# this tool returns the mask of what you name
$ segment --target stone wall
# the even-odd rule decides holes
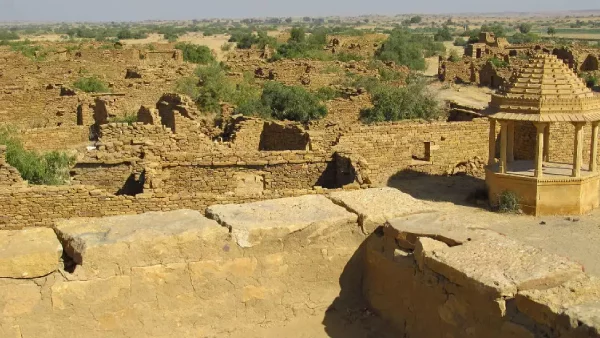
[[[13,167],[7,163],[5,159],[6,151],[6,146],[0,144],[0,187],[4,187],[19,186],[25,184],[21,177],[19,172]]]
[[[597,317],[600,301],[600,282],[582,272],[580,265],[569,260],[517,242],[490,230],[449,229],[447,215],[428,210],[426,204],[396,190],[387,188],[335,193],[331,196],[304,196],[244,204],[209,206],[205,217],[196,211],[186,210],[100,218],[75,218],[52,222],[52,229],[42,228],[0,232],[0,242],[5,250],[0,255],[0,335],[4,337],[80,337],[83,331],[89,337],[246,337],[257,329],[280,328],[295,320],[318,318],[329,337],[348,337],[339,329],[351,323],[381,318],[391,324],[367,328],[374,337],[545,337],[567,338],[600,337]],[[376,230],[366,239],[360,228]]]
[[[19,135],[26,149],[44,151],[76,149],[81,150],[90,144],[89,137],[89,126],[62,126],[60,127],[42,128],[22,130]]]
[[[139,177],[143,169],[134,158],[130,161],[108,162],[79,162],[72,168],[70,173],[71,179],[71,184],[94,186],[105,190],[113,194],[124,193],[127,189],[127,185],[133,175]]]
[[[476,158],[482,163],[487,162],[488,152],[489,122],[485,119],[476,119],[468,122],[417,122],[411,121],[351,127],[348,132],[342,134],[334,150],[342,153],[359,155],[368,165],[367,173],[372,184],[385,183],[394,175],[404,170],[410,170],[432,174],[453,174],[456,167]]]
[[[580,265],[569,260],[517,242],[502,235],[487,231],[446,231],[441,223],[435,221],[436,217],[422,214],[389,221],[380,234],[371,236],[366,245],[366,268],[364,277],[363,292],[374,311],[394,325],[400,336],[421,337],[599,337],[596,315],[600,308],[600,281],[584,274]]]
[[[299,124],[272,122],[265,122],[260,138],[260,150],[269,151],[294,150],[306,150],[309,148],[310,138],[307,132]]]
[[[56,236],[51,229],[34,229],[0,232],[0,243],[8,243],[11,254],[0,256],[3,267],[0,271],[0,337],[40,337],[92,337],[219,337],[246,336],[249,330],[283,325],[293,319],[322,316],[339,293],[338,278],[363,238],[357,227],[357,216],[321,196],[306,196],[298,200],[284,201],[284,205],[261,206],[275,223],[265,226],[259,241],[254,240],[252,246],[240,245],[229,233],[228,227],[239,228],[243,224],[234,220],[226,227],[191,210],[99,219],[75,219],[55,223]],[[296,214],[294,226],[286,222],[295,207],[314,211],[310,214]],[[65,269],[60,259],[62,252],[72,260]],[[84,240],[84,251],[74,244]],[[220,217],[231,213],[226,210],[218,210]]]
[[[228,193],[259,194],[266,190],[276,191],[294,189],[311,189],[316,186],[331,188],[336,187],[335,167],[330,154],[301,151],[291,152],[255,152],[202,156],[191,154],[186,154],[187,158],[176,157],[166,158],[161,170],[154,173],[155,177],[159,177],[162,184],[157,186],[167,193],[190,192],[199,191],[217,193]]]

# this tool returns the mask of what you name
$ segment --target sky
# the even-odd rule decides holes
[[[418,0],[297,0],[193,0],[0,0],[0,21],[95,21],[99,22],[114,21],[173,20],[214,18],[276,17],[329,16],[351,16],[367,14],[380,14],[389,15],[415,13],[434,14],[476,12],[528,12],[600,9],[600,0]]]

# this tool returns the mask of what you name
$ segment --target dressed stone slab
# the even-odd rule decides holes
[[[280,239],[292,233],[305,230],[309,230],[308,239],[318,235],[329,229],[336,227],[341,229],[345,226],[352,225],[357,226],[357,215],[349,212],[322,195],[306,195],[304,196],[278,199],[244,204],[215,205],[207,208],[207,216],[218,221],[222,225],[228,227],[234,239],[240,247],[251,247],[257,245],[264,239]]]
[[[433,210],[428,204],[396,189],[386,187],[360,190],[335,192],[330,195],[332,201],[359,215],[359,224],[366,234],[373,232],[374,229],[382,225],[387,221],[405,215],[420,213]]]
[[[62,247],[53,230],[48,228],[32,228],[30,229],[11,231],[0,231],[0,278],[34,278],[47,275],[57,270],[62,253]]]
[[[105,277],[130,273],[131,267],[138,267],[200,260],[210,251],[206,248],[218,242],[222,239],[223,243],[228,236],[227,231],[214,221],[206,218],[198,211],[188,210],[178,210],[166,212],[153,212],[137,215],[131,215],[96,218],[77,218],[58,221],[55,226],[57,234],[63,245],[67,254],[84,267],[86,273]]]

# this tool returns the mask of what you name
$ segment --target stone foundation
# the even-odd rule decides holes
[[[363,316],[373,312],[391,324],[381,336],[440,337],[599,337],[600,282],[584,274],[580,265],[566,259],[520,243],[488,230],[448,230],[444,215],[417,207],[411,197],[392,188],[338,195],[335,199],[342,207],[323,196],[306,196],[238,205],[211,206],[205,217],[197,211],[183,210],[101,218],[79,218],[55,221],[52,229],[32,229],[0,232],[0,312],[0,336],[25,338],[36,337],[237,337],[258,327],[268,328],[305,318],[323,318],[324,330],[330,335],[335,333],[331,318],[337,313],[352,313],[352,306],[367,301],[372,311],[363,310]],[[381,224],[366,240],[359,226],[359,217]],[[383,199],[394,201],[397,210],[391,215],[389,206],[368,203]]]

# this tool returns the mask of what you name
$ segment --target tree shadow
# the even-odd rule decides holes
[[[371,236],[383,236],[382,230],[380,227],[364,241],[354,253],[346,265],[339,279],[340,289],[340,294],[327,309],[322,323],[328,336],[334,338],[388,338],[397,337],[396,331],[388,324],[369,309],[368,304],[364,298],[362,292],[363,276],[365,272],[366,259],[365,256],[366,244]]]
[[[416,199],[439,202],[449,202],[458,205],[489,209],[487,191],[486,185],[483,179],[468,175],[464,173],[453,175],[435,175],[419,172],[409,169],[405,169],[393,175],[387,182],[387,186],[395,188],[410,195]]]

